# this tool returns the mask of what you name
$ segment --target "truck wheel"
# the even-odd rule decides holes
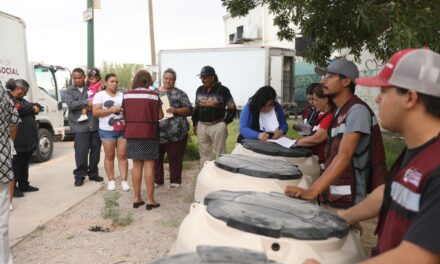
[[[52,155],[53,151],[53,137],[51,133],[46,129],[41,127],[38,131],[38,143],[36,151],[35,161],[38,162],[44,162],[50,159]]]

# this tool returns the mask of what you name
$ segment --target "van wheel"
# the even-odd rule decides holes
[[[36,162],[44,162],[50,159],[52,155],[53,151],[53,137],[51,133],[46,129],[41,127],[38,131],[38,142],[35,159]]]

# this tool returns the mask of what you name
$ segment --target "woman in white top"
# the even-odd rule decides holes
[[[117,91],[118,85],[118,80],[116,74],[110,73],[105,76],[105,90],[99,92],[94,96],[93,103],[93,115],[99,118],[99,133],[105,153],[105,160],[104,165],[108,179],[108,190],[112,191],[115,190],[114,160],[115,156],[115,150],[117,155],[119,171],[121,179],[121,186],[123,191],[128,191],[130,188],[127,181],[128,171],[128,163],[126,155],[126,140],[124,136],[125,123],[123,118],[122,109],[123,94]]]

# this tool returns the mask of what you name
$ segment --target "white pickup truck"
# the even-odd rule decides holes
[[[43,106],[43,110],[37,115],[39,143],[35,153],[34,159],[39,162],[47,161],[51,158],[53,150],[53,143],[55,139],[62,139],[64,135],[64,128],[63,109],[61,101],[61,90],[67,87],[70,82],[70,73],[66,68],[59,66],[55,66],[42,63],[28,61],[26,35],[26,26],[23,20],[19,18],[0,11],[0,80],[4,85],[8,79],[25,79],[30,85],[30,89],[26,97],[29,102],[37,102]]]

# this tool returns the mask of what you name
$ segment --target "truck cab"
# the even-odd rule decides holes
[[[34,160],[41,162],[49,160],[53,151],[53,144],[54,140],[61,140],[64,136],[64,120],[63,115],[65,110],[63,109],[62,102],[63,91],[65,91],[70,82],[70,73],[68,69],[60,66],[49,65],[42,63],[31,62],[29,65],[29,70],[30,74],[29,79],[31,85],[31,89],[27,96],[29,101],[33,102],[37,102],[43,106],[43,110],[36,116],[39,128],[38,133],[38,147],[35,152]]]
[[[30,85],[29,91],[25,98],[32,103],[38,103],[44,107],[36,117],[39,129],[38,134],[38,147],[36,148],[34,160],[41,162],[49,160],[52,156],[54,139],[61,139],[64,135],[64,128],[63,109],[61,101],[61,91],[69,85],[70,81],[70,73],[66,68],[38,62],[29,62],[27,52],[26,29],[26,24],[22,19],[0,11],[0,82],[5,83],[10,79],[25,79]]]

